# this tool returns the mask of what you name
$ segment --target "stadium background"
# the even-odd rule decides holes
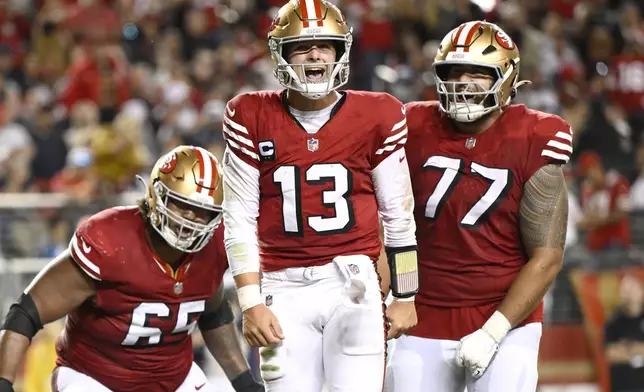
[[[243,91],[280,88],[273,77],[265,39],[272,17],[285,0],[0,0],[0,311],[4,312],[43,264],[65,247],[76,224],[86,215],[111,205],[134,202],[142,190],[133,180],[134,174],[145,173],[158,155],[181,143],[199,144],[222,156],[221,121],[226,100]],[[603,340],[604,324],[619,303],[620,277],[627,271],[642,275],[644,234],[644,151],[644,3],[613,0],[336,0],[355,29],[350,88],[390,92],[404,102],[434,97],[431,63],[441,36],[462,22],[483,18],[500,24],[521,48],[522,78],[534,81],[520,91],[517,100],[533,108],[562,115],[574,128],[575,157],[566,170],[569,179],[571,212],[565,266],[546,300],[546,320],[540,358],[541,391],[609,391],[609,374]],[[583,202],[582,172],[599,162],[624,178],[622,190],[630,193],[633,209],[623,230],[606,246],[587,242],[588,233],[576,224],[598,213],[597,207]],[[46,328],[35,340],[19,384],[25,392],[48,391],[48,377],[53,365],[53,339],[61,324]],[[194,350],[215,382],[222,376],[196,338]]]

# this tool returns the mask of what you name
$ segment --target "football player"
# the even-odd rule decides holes
[[[409,137],[406,149],[412,179],[419,246],[420,290],[417,297],[418,326],[396,342],[388,369],[392,390],[398,392],[440,391],[515,392],[535,391],[537,384],[537,358],[542,328],[542,298],[561,267],[567,220],[567,195],[562,165],[569,161],[572,151],[572,129],[561,118],[510,103],[518,87],[527,82],[519,80],[520,53],[512,39],[493,23],[475,21],[460,25],[442,40],[433,65],[439,102],[415,102],[407,104]]]
[[[201,147],[179,146],[157,161],[151,173],[146,195],[137,206],[109,208],[91,217],[78,226],[67,249],[42,270],[11,308],[4,321],[0,337],[0,392],[10,392],[18,369],[32,338],[44,325],[67,315],[64,330],[57,342],[57,366],[52,377],[52,390],[61,392],[86,391],[210,391],[206,377],[192,359],[191,334],[198,325],[209,350],[222,367],[236,391],[257,392],[265,389],[253,379],[239,345],[232,310],[224,297],[222,280],[227,264],[223,243],[222,208],[222,174],[215,157]]]
[[[403,146],[407,136],[405,108],[391,95],[339,90],[348,80],[352,33],[342,13],[327,0],[292,0],[280,9],[269,31],[269,50],[276,65],[275,75],[285,89],[273,92],[256,92],[239,95],[227,103],[223,130],[227,145],[224,157],[224,199],[225,243],[243,314],[244,335],[251,345],[261,346],[261,373],[269,392],[320,392],[326,379],[330,391],[381,391],[384,373],[386,321],[390,324],[389,337],[395,338],[416,323],[414,300],[418,282],[413,197]],[[394,300],[383,320],[383,302],[375,263],[381,252],[379,216],[383,222]]]

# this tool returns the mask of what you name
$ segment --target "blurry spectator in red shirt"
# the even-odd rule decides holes
[[[615,171],[604,171],[600,156],[594,152],[588,151],[581,154],[578,162],[579,174],[585,178],[581,186],[581,202],[584,216],[578,224],[578,228],[587,230],[587,245],[588,249],[595,252],[615,248],[628,248],[631,243],[631,237],[628,216],[631,209],[630,192],[627,180]]]
[[[117,108],[129,98],[129,88],[126,70],[125,57],[118,55],[118,49],[110,45],[109,34],[93,30],[90,36],[86,36],[85,53],[77,62],[71,65],[67,72],[68,83],[62,94],[61,100],[68,110],[77,102],[83,100],[89,100],[98,104],[101,111],[101,122],[112,121],[117,112]],[[105,114],[111,112],[111,116]]]

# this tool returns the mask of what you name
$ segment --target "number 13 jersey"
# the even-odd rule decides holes
[[[329,121],[315,134],[308,134],[289,112],[284,91],[248,93],[238,96],[227,104],[223,129],[228,148],[223,159],[227,187],[236,189],[228,193],[224,205],[227,234],[227,246],[232,266],[236,252],[230,250],[230,241],[245,241],[242,237],[255,230],[256,218],[257,242],[262,271],[272,271],[292,267],[305,267],[327,264],[337,255],[364,254],[375,260],[381,252],[380,231],[378,212],[406,215],[402,205],[394,200],[397,195],[411,203],[412,197],[403,147],[407,134],[404,106],[389,94],[345,91],[333,110]],[[411,242],[400,245],[415,245],[412,211],[410,205],[400,231],[410,231]],[[376,173],[386,171],[392,179],[386,183]],[[379,194],[395,195],[379,201]],[[403,190],[397,179],[408,185]]]
[[[561,164],[567,162],[572,152],[572,134],[569,126],[559,117],[531,110],[522,105],[510,105],[495,123],[483,133],[472,136],[455,132],[450,120],[440,112],[437,102],[416,102],[407,104],[409,139],[406,148],[415,200],[415,218],[417,229],[420,281],[420,291],[416,297],[420,325],[411,333],[426,338],[457,340],[479,328],[502,301],[520,270],[528,261],[522,244],[519,210],[525,184],[538,169],[547,164]],[[472,309],[461,321],[455,321],[453,313],[450,320],[441,320],[440,308],[453,308]],[[540,307],[524,322],[541,321],[542,312]],[[424,316],[435,320],[423,322]]]

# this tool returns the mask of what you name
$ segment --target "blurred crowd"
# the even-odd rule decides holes
[[[0,0],[0,192],[62,192],[82,204],[101,196],[133,188],[134,174],[144,173],[159,154],[181,143],[202,145],[220,155],[222,148],[220,124],[225,101],[243,91],[280,88],[273,76],[265,38],[273,16],[285,0]],[[431,65],[439,40],[456,25],[469,20],[484,19],[500,24],[521,48],[521,77],[533,82],[521,90],[516,100],[536,109],[559,114],[571,124],[574,131],[575,157],[569,169],[574,214],[570,244],[582,241],[575,231],[592,231],[621,221],[611,212],[644,208],[644,150],[641,138],[644,121],[644,2],[608,0],[507,0],[498,2],[481,0],[336,0],[355,30],[350,88],[387,91],[404,101],[434,98]],[[631,235],[626,228],[613,230],[609,241],[588,240],[592,250],[631,245]],[[49,228],[54,232],[63,225],[57,214],[51,214]]]
[[[157,156],[179,144],[199,144],[222,156],[221,122],[226,101],[244,91],[280,88],[272,74],[273,64],[267,52],[266,33],[277,10],[287,0],[0,0],[0,193],[65,193],[80,212],[72,214],[49,208],[26,213],[0,212],[0,257],[50,257],[65,247],[78,218],[103,206],[97,201],[108,195],[136,189],[134,175],[146,172]],[[607,259],[642,265],[642,256],[633,250],[644,244],[644,0],[331,0],[341,7],[354,30],[350,88],[390,92],[404,102],[435,98],[431,65],[440,39],[460,23],[481,18],[501,25],[521,49],[521,78],[533,81],[519,91],[516,101],[536,109],[560,115],[573,127],[575,151],[573,161],[566,167],[570,188],[570,210],[567,264],[598,267]],[[569,290],[564,272],[555,285],[564,301]]]

